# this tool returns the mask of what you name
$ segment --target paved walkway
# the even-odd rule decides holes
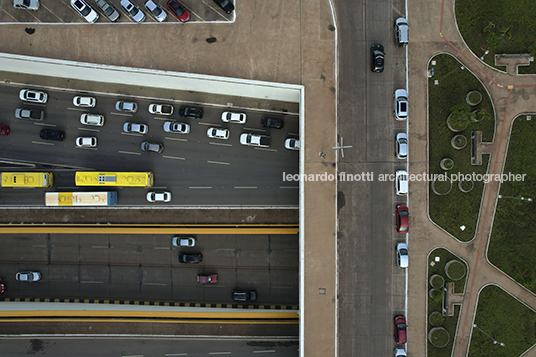
[[[409,47],[409,99],[411,106],[409,126],[410,138],[410,172],[427,172],[427,64],[430,57],[441,52],[448,52],[456,57],[480,79],[489,92],[496,110],[496,134],[492,145],[487,147],[492,154],[488,173],[500,173],[502,169],[512,120],[520,113],[536,111],[532,98],[536,84],[536,76],[518,76],[512,71],[501,73],[485,65],[469,51],[458,32],[453,14],[454,0],[435,1],[421,0],[408,0],[408,11],[411,30],[411,43]],[[498,191],[498,183],[491,183],[486,185],[475,239],[469,243],[459,242],[432,223],[427,216],[427,183],[411,182],[409,203],[412,208],[412,232],[409,239],[412,258],[408,286],[408,301],[412,302],[408,307],[408,356],[426,356],[426,307],[427,278],[426,274],[427,254],[436,247],[446,247],[468,263],[469,269],[466,289],[462,302],[461,317],[456,334],[453,357],[466,356],[469,343],[479,290],[486,284],[494,283],[536,310],[536,296],[491,265],[486,258],[486,251],[493,218]],[[525,356],[536,356],[536,351],[533,347]]]

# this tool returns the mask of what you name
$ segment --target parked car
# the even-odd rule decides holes
[[[75,105],[77,107],[95,107],[96,103],[96,99],[94,97],[76,96],[73,99],[73,105]]]
[[[409,27],[406,19],[404,18],[398,18],[395,22],[395,43],[399,46],[403,46],[408,44],[409,42]]]
[[[135,5],[130,1],[128,0],[121,0],[121,2],[120,3],[122,7],[135,22],[140,23],[144,21],[145,19],[145,14]]]
[[[99,15],[98,14],[89,4],[87,4],[85,0],[71,0],[70,2],[72,7],[87,21],[90,23],[94,23],[99,19]]]
[[[148,133],[148,126],[144,124],[125,122],[125,123],[123,127],[123,131],[127,133],[137,133],[144,134]]]
[[[187,22],[190,18],[190,14],[186,8],[177,1],[175,0],[169,0],[167,4],[167,8],[182,22]]]
[[[113,22],[117,21],[120,17],[120,14],[115,7],[105,0],[95,0],[96,4],[101,10],[108,19]]]
[[[95,126],[103,126],[104,124],[104,116],[98,114],[82,113],[80,119],[81,124]]]
[[[167,121],[163,124],[163,128],[165,132],[171,133],[175,133],[188,134],[190,131],[190,125],[185,123],[182,123],[174,121]]]
[[[396,136],[396,144],[395,142],[396,148],[396,157],[399,159],[406,159],[408,154],[408,141],[407,134],[403,133],[398,133]]]
[[[43,111],[35,109],[29,109],[17,108],[15,112],[15,117],[18,119],[24,119],[29,120],[42,121],[44,118],[45,113]]]
[[[147,193],[146,197],[147,201],[152,203],[159,202],[170,202],[172,197],[171,193],[169,192],[160,192],[152,191]]]
[[[407,356],[406,352],[404,348],[396,348],[394,351],[394,357],[407,357]]]
[[[133,113],[137,112],[138,108],[138,107],[137,103],[133,102],[121,101],[117,101],[115,106],[116,110],[122,112]]]
[[[396,194],[399,195],[406,195],[408,192],[408,176],[406,171],[404,170],[397,170],[395,175],[396,185]]]
[[[9,127],[4,125],[0,125],[0,135],[4,136],[9,134],[10,130]]]
[[[97,147],[97,138],[95,137],[78,137],[75,141],[76,147],[83,148],[92,148]]]
[[[401,268],[406,268],[408,267],[409,259],[409,252],[408,247],[406,243],[398,243],[396,246],[397,262],[397,266]]]
[[[244,301],[242,302],[249,301],[255,301],[257,297],[256,295],[256,291],[252,290],[236,290],[232,292],[232,299],[235,301]]]
[[[217,274],[201,274],[201,273],[197,275],[197,282],[203,284],[213,283],[217,283]]]
[[[178,258],[179,263],[192,264],[196,264],[201,263],[203,259],[201,254],[180,254],[179,253]]]
[[[407,206],[405,205],[397,205],[396,208],[396,226],[397,232],[402,233],[407,233],[409,230],[409,211]]]
[[[167,17],[167,15],[165,11],[158,5],[152,0],[147,0],[149,1],[146,1],[144,6],[155,19],[155,20],[159,22],[163,22]]]
[[[46,103],[48,98],[48,94],[44,92],[27,89],[22,89],[19,94],[19,98],[24,101],[32,102],[37,103]]]
[[[19,9],[32,10],[37,11],[39,8],[39,0],[13,0],[13,4],[14,8]]]
[[[385,58],[384,49],[383,45],[379,43],[376,43],[371,46],[371,71],[379,73],[384,71],[384,59]]]
[[[291,150],[300,150],[300,139],[288,138],[285,140],[285,148]]]
[[[408,116],[408,104],[407,91],[403,89],[397,89],[394,94],[394,115],[397,120],[406,120]]]
[[[229,138],[230,134],[229,130],[227,129],[218,128],[210,127],[207,131],[207,136],[210,138],[220,139],[225,140]]]
[[[16,272],[16,279],[17,281],[26,282],[35,282],[40,280],[41,278],[41,274],[40,272],[26,271]]]
[[[194,247],[196,243],[196,239],[193,237],[185,237],[177,236],[172,238],[172,245],[176,247]]]
[[[153,103],[149,105],[148,110],[151,114],[164,115],[172,115],[174,111],[174,109],[172,105],[166,104],[161,104]]]
[[[242,113],[228,112],[223,112],[221,118],[223,122],[230,123],[245,124],[246,120],[246,114]]]
[[[283,120],[279,119],[266,117],[262,117],[261,122],[261,126],[267,128],[282,129],[284,124]]]
[[[230,0],[214,0],[214,2],[220,6],[227,14],[231,14],[232,12],[235,8],[233,4]]]
[[[161,153],[164,151],[164,147],[161,143],[144,141],[144,142],[141,143],[141,150],[145,152],[148,152]]]
[[[42,129],[40,132],[40,138],[46,140],[63,141],[65,134],[63,131],[51,129]]]
[[[406,329],[407,329],[405,316],[401,315],[399,315],[394,318],[394,320],[395,330],[394,328],[395,333],[394,335],[396,343],[401,345],[406,343],[407,342],[407,338]]]
[[[243,133],[240,137],[240,142],[242,145],[251,146],[263,147],[267,148],[270,147],[271,139],[269,136],[262,135],[250,133]]]
[[[182,117],[188,117],[200,119],[203,117],[203,109],[201,108],[193,107],[181,106],[179,110],[179,115]]]

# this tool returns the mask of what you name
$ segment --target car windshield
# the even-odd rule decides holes
[[[408,216],[408,211],[400,211],[400,215],[401,217],[405,217]]]
[[[155,16],[159,16],[162,12],[162,9],[158,7],[155,7],[152,11]]]
[[[139,9],[135,7],[132,7],[130,11],[130,13],[133,17],[137,15],[139,11]]]

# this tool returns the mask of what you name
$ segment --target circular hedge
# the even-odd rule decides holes
[[[454,149],[459,150],[463,149],[467,144],[467,139],[464,135],[460,134],[456,135],[451,139],[451,144]]]
[[[476,91],[470,91],[466,96],[466,101],[469,105],[474,106],[480,103],[482,99],[482,96],[480,92]]]
[[[465,276],[466,272],[466,270],[465,265],[461,262],[457,260],[450,260],[445,266],[445,272],[449,278],[455,281],[457,281],[461,279]]]
[[[447,119],[447,125],[450,130],[454,132],[460,132],[462,131],[468,126],[469,122],[469,116],[471,115],[465,115],[462,113],[451,113]]]
[[[445,347],[448,343],[450,339],[450,336],[448,332],[444,328],[440,327],[435,327],[430,330],[430,331],[428,335],[428,339],[431,344],[438,348],[440,348]]]
[[[443,288],[445,281],[445,280],[441,275],[435,274],[431,276],[429,280],[430,284],[433,288],[439,289]]]
[[[429,290],[429,297],[435,301],[441,301],[443,297],[443,290],[439,288],[433,288]]]
[[[440,168],[446,171],[450,170],[454,167],[454,163],[453,159],[449,158],[443,158],[440,163]]]
[[[458,186],[461,192],[467,193],[471,191],[474,187],[474,182],[471,180],[461,180],[459,181],[458,182]]]
[[[429,317],[429,321],[430,325],[435,327],[440,326],[442,325],[444,321],[444,316],[439,312],[435,311],[431,313]]]
[[[433,181],[432,184],[432,189],[435,194],[440,195],[445,195],[449,193],[451,191],[452,187],[452,182],[448,179],[443,181],[437,180]]]

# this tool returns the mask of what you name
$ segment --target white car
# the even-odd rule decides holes
[[[95,137],[78,137],[75,142],[76,143],[76,147],[83,148],[92,148],[97,147],[97,138]]]
[[[87,4],[85,0],[71,0],[70,2],[72,7],[87,21],[90,23],[94,23],[99,19],[99,15],[98,14],[91,6]]]
[[[406,352],[404,348],[397,347],[394,351],[394,357],[407,357],[407,356]]]
[[[13,0],[13,4],[14,8],[19,9],[32,10],[37,11],[39,8],[39,0]]]
[[[221,118],[223,122],[230,123],[235,123],[242,124],[246,123],[246,114],[242,113],[228,112],[223,112]]]
[[[24,271],[16,273],[16,279],[17,281],[26,282],[32,282],[39,281],[41,278],[41,274],[38,272],[27,271]]]
[[[117,101],[115,106],[116,110],[122,112],[133,113],[137,112],[138,108],[138,107],[137,103],[133,102],[119,101]]]
[[[80,122],[85,125],[98,126],[103,126],[104,124],[104,116],[102,115],[97,114],[83,113],[80,118]]]
[[[409,106],[407,95],[408,97],[407,91],[403,89],[397,89],[394,94],[394,115],[397,121],[398,120],[406,120],[408,116],[408,104]]]
[[[406,159],[408,154],[408,139],[407,134],[403,133],[398,133],[396,136],[396,143],[395,141],[396,149],[396,157],[399,159]]]
[[[300,139],[288,138],[285,140],[285,148],[291,150],[300,150]]]
[[[136,6],[130,1],[128,0],[121,0],[120,4],[121,4],[122,7],[134,21],[140,23],[144,21],[145,19],[145,14]]]
[[[153,103],[149,105],[148,110],[151,114],[164,115],[172,115],[174,111],[174,109],[172,105],[166,104],[161,104]]]
[[[399,195],[406,195],[408,192],[408,175],[406,171],[404,170],[397,170],[395,176],[396,194]]]
[[[48,97],[47,93],[39,91],[32,90],[26,89],[22,89],[19,94],[19,98],[24,101],[32,102],[37,103],[46,103],[48,98]]]
[[[263,147],[267,148],[270,147],[271,139],[269,136],[261,135],[250,133],[243,133],[240,137],[240,142],[242,145],[251,146]]]
[[[177,236],[172,238],[172,245],[176,247],[194,247],[196,242],[195,238],[193,237],[183,237]]]
[[[397,262],[396,262],[398,267],[402,268],[406,268],[408,267],[409,259],[409,253],[407,244],[403,243],[398,243],[396,246]]]
[[[226,140],[230,137],[230,133],[228,129],[217,128],[211,127],[207,129],[207,135],[210,139],[211,138]]]
[[[77,107],[95,107],[96,103],[96,99],[93,97],[87,97],[79,96],[75,96],[73,99],[73,105],[75,105]]]
[[[158,22],[163,22],[167,17],[167,15],[165,11],[153,1],[149,0],[145,3],[145,7]]]
[[[148,192],[146,197],[148,201],[152,203],[159,202],[170,202],[172,197],[170,192],[160,192],[150,191],[152,192]]]
[[[167,121],[163,124],[163,128],[165,132],[171,133],[175,133],[188,134],[190,131],[190,126],[189,124],[172,121]]]
[[[123,127],[123,131],[127,133],[135,133],[146,134],[148,131],[148,126],[144,124],[139,124],[135,123],[125,122],[124,126]]]

